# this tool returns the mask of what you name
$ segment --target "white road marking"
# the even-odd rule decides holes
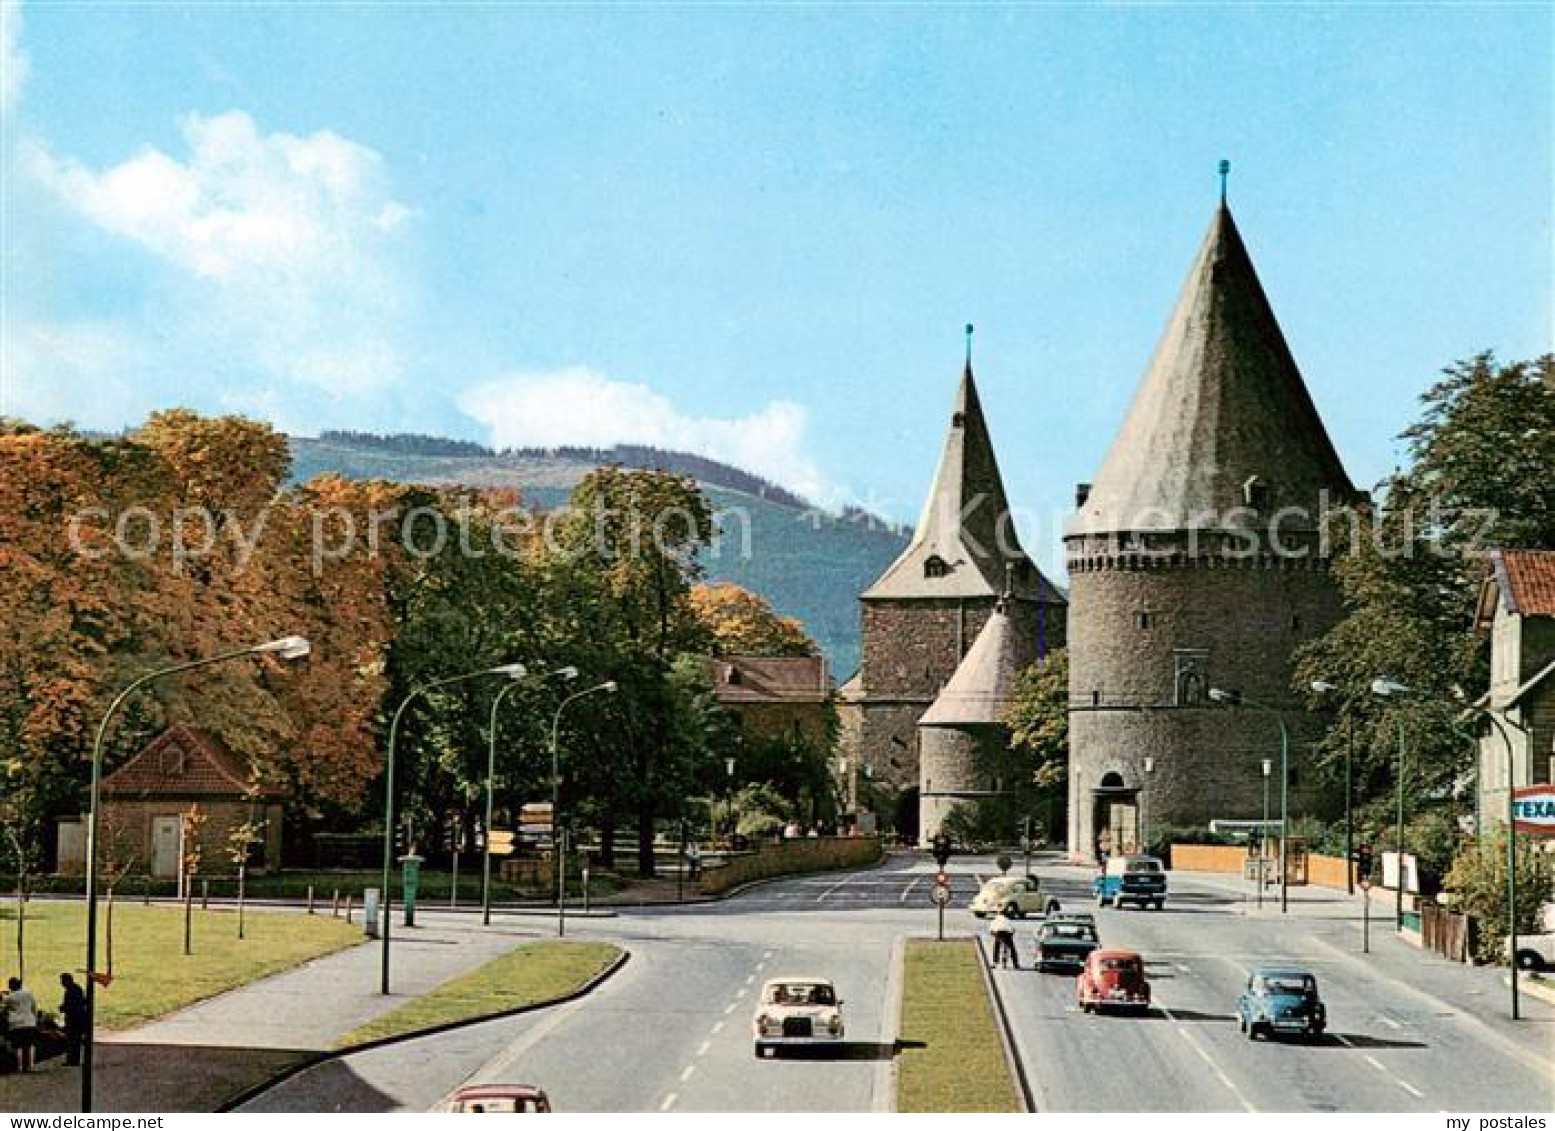
[[[752,985],[755,979],[755,974],[753,973],[748,975],[744,982],[746,986]]]
[[[724,1015],[726,1016],[733,1013],[737,1006],[735,1002],[731,1002],[724,1011]]]
[[[846,877],[829,887],[816,897],[816,902],[823,902],[836,891],[848,884],[849,878]]]
[[[1388,1075],[1388,1069],[1380,1062],[1370,1055],[1365,1055],[1364,1060],[1380,1072]]]
[[[1424,1098],[1424,1093],[1420,1091],[1407,1082],[1400,1079],[1395,1079],[1401,1088],[1418,1098]]]
[[[755,968],[756,971],[759,972],[763,971],[766,965],[766,961],[762,961],[757,964]]]
[[[710,1035],[715,1035],[724,1027],[725,1022],[721,1020],[716,1022],[710,1031]]]
[[[710,1048],[711,1042],[709,1041],[704,1041],[699,1047],[696,1054],[699,1057],[705,1055]]]
[[[1181,963],[1176,963],[1175,966],[1178,971],[1186,973],[1191,973],[1191,969],[1188,965]]]
[[[773,951],[767,950],[763,952],[762,959],[770,959],[773,955]]]
[[[1404,1027],[1398,1021],[1386,1016],[1382,1016],[1378,1019],[1384,1024],[1395,1030],[1399,1030]]]
[[[689,1080],[690,1077],[694,1074],[696,1065],[692,1064],[685,1067],[680,1076],[680,1081],[683,1083]]]
[[[1164,1015],[1175,1024],[1176,1030],[1210,1068],[1218,1078],[1238,1100],[1246,1111],[1253,1113],[1257,1110],[1241,1093],[1234,1083],[1218,1064],[1192,1035],[1164,1005],[1161,1010]]]
[[[660,1112],[666,1112],[672,1107],[678,1098],[678,1094],[672,1092],[666,1096],[660,1107]]]
[[[920,883],[922,878],[920,877],[912,880],[902,891],[899,901],[905,903],[914,887]]]
[[[746,993],[748,992],[745,988],[741,988],[736,994],[735,997],[736,1001],[737,1001],[745,997]]]

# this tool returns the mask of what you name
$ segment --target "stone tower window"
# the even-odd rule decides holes
[[[1243,485],[1244,502],[1247,506],[1260,511],[1268,508],[1270,495],[1269,484],[1256,475],[1247,479]]]
[[[1140,611],[1135,614],[1135,620],[1136,628],[1140,630],[1147,630],[1153,627],[1153,614],[1148,611]]]
[[[965,414],[961,412],[955,412],[952,418],[952,425],[955,429],[964,427],[965,421]]]
[[[943,578],[951,572],[951,568],[945,560],[937,555],[933,555],[925,560],[923,570],[925,578]]]
[[[1300,631],[1302,626],[1301,618],[1299,614],[1293,614],[1290,619],[1290,627],[1292,631]]]

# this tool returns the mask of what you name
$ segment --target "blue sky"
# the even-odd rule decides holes
[[[1101,461],[1216,202],[1216,160],[1232,159],[1231,203],[1303,371],[1353,477],[1367,485],[1392,467],[1418,394],[1440,366],[1487,347],[1510,359],[1550,349],[1555,35],[1549,6],[665,6],[102,4],[4,0],[4,412],[116,428],[170,403],[267,415],[285,427],[432,431],[506,443],[647,441],[704,450],[834,503],[857,498],[897,519],[915,515],[934,463],[959,366],[964,322],[977,323],[976,367],[1008,485],[1035,549],[1051,561],[1055,522]]]

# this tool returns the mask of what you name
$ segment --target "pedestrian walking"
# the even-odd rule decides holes
[[[33,1066],[38,1022],[35,996],[25,988],[20,978],[14,976],[8,979],[8,991],[4,1002],[7,1036],[16,1053],[18,1072],[29,1072]]]
[[[60,982],[64,995],[60,1007],[66,1039],[65,1065],[70,1066],[80,1065],[87,1015],[86,997],[83,989],[69,973],[60,973]]]
[[[1008,964],[1019,970],[1018,957],[1015,946],[1015,925],[1002,909],[993,916],[988,930],[993,941],[993,965],[1003,968]]]

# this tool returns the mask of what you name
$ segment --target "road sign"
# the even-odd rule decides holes
[[[514,833],[510,830],[492,829],[489,838],[491,855],[498,856],[511,855],[514,850]]]
[[[554,816],[553,807],[550,802],[536,802],[523,804],[520,815],[520,824],[525,826],[532,825],[543,826],[549,829],[554,823]]]
[[[951,901],[951,889],[946,885],[936,884],[931,890],[931,900],[937,906],[943,907]]]

